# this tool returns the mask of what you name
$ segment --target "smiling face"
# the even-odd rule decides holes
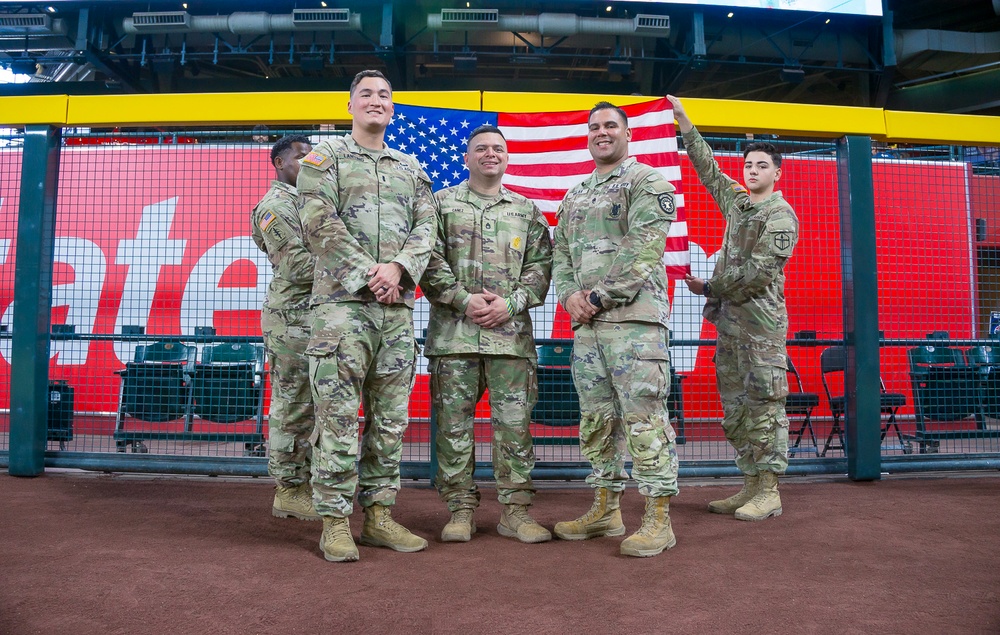
[[[387,127],[394,113],[394,107],[391,88],[387,81],[379,77],[364,77],[358,83],[351,95],[348,105],[348,111],[352,116],[354,126],[367,131],[381,131]]]
[[[505,173],[508,162],[507,146],[503,137],[499,134],[492,132],[486,132],[477,135],[470,140],[465,157],[465,161],[470,173],[470,180],[475,182],[482,179],[493,180],[501,178]]]
[[[767,152],[759,151],[752,151],[746,154],[744,165],[744,182],[751,194],[758,198],[764,198],[770,195],[781,175],[781,168],[776,166],[772,158]]]
[[[603,108],[592,112],[588,124],[588,147],[597,167],[599,173],[605,173],[615,168],[627,157],[628,149],[628,143],[631,138],[631,130],[616,111],[610,108]]]

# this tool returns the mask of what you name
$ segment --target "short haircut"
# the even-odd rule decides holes
[[[392,89],[391,83],[380,70],[362,70],[356,74],[350,86],[349,93],[352,98],[358,85],[363,79],[372,77],[384,80],[389,85],[390,93]]]
[[[481,134],[492,133],[499,134],[506,142],[506,140],[501,130],[496,126],[489,124],[482,124],[474,129],[469,135],[467,139],[467,150],[472,144],[472,140],[477,136]]]
[[[776,168],[780,168],[782,163],[782,156],[781,154],[774,145],[768,142],[754,142],[749,144],[745,147],[743,155],[745,159],[750,152],[762,152],[768,154]]]
[[[272,165],[274,165],[276,159],[282,154],[291,148],[292,144],[297,143],[303,143],[311,145],[309,138],[303,135],[288,135],[281,138],[272,146],[270,155]]]
[[[608,109],[615,111],[623,121],[625,127],[628,127],[628,119],[627,115],[623,109],[606,101],[600,101],[590,111],[588,118],[588,122],[596,111]]]

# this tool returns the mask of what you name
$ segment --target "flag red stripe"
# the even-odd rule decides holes
[[[508,165],[507,175],[519,177],[579,177],[581,181],[594,170],[594,162],[590,160],[567,163],[554,163],[551,156],[541,156],[547,153],[581,151],[587,148],[587,134],[576,134],[556,139],[538,138],[551,134],[550,127],[587,124],[589,110],[570,113],[498,113],[498,126],[511,136],[529,137],[529,140],[508,140],[508,151],[519,158],[518,163]],[[656,140],[663,140],[663,151],[636,155],[637,160],[655,168],[679,167],[680,159],[672,140],[676,135],[672,120],[647,126],[632,127],[632,142],[655,142],[651,145],[657,148]],[[561,201],[565,195],[566,189],[549,187],[535,188],[509,184],[510,189],[536,201]],[[668,113],[671,107],[665,98],[623,107],[633,125],[633,118],[652,113]],[[688,236],[668,237],[665,253],[682,254],[686,257],[689,249]],[[666,268],[669,279],[679,279],[689,272],[689,265],[671,265]],[[676,216],[680,222],[686,219],[685,210],[679,204]],[[679,177],[671,180],[678,192],[683,191]],[[554,213],[545,213],[551,225],[555,223]],[[658,116],[651,119],[663,121]],[[515,135],[513,128],[520,128]],[[540,155],[533,159],[532,155]]]
[[[539,128],[553,126],[587,124],[589,117],[589,111],[575,111],[573,112],[539,113],[498,113],[498,125],[501,129],[509,127]]]
[[[516,192],[530,199],[534,200],[561,201],[567,191],[563,189],[544,189],[513,185],[507,185],[508,189]]]
[[[508,151],[512,154],[520,154],[540,152],[569,151],[586,149],[588,142],[586,135],[580,135],[555,139],[526,141],[511,139],[507,139]],[[673,126],[665,124],[660,125],[632,128],[632,142],[671,138],[674,134]]]
[[[673,252],[688,251],[688,236],[683,236],[667,237],[665,252]],[[679,209],[678,220],[686,220],[680,217],[680,211]]]
[[[595,166],[593,160],[576,163],[554,164],[541,163],[539,164],[528,164],[514,165],[508,164],[506,174],[517,176],[561,176],[588,175],[594,170]]]

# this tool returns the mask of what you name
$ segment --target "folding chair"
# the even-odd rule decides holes
[[[800,425],[794,433],[795,437],[794,443],[789,447],[789,455],[793,456],[802,449],[800,445],[804,433],[808,431],[813,450],[818,457],[820,450],[811,419],[811,414],[814,408],[819,405],[820,399],[818,393],[805,392],[799,375],[790,357],[786,356],[787,362],[786,372],[788,377],[789,393],[786,399],[785,412],[790,417],[801,417]]]
[[[830,448],[846,451],[843,422],[846,414],[846,399],[843,393],[843,380],[847,363],[847,349],[841,345],[825,349],[820,355],[822,381],[833,419],[833,425],[820,454],[822,458]],[[882,426],[880,441],[884,441],[890,429],[894,429],[904,453],[909,453],[910,449],[904,438],[896,420],[897,411],[906,404],[905,396],[898,393],[887,393],[884,382],[880,379],[880,411],[882,415],[888,415]],[[839,376],[839,383],[833,383],[834,376]],[[839,445],[832,445],[835,437],[839,440]],[[830,386],[840,386],[838,390]]]

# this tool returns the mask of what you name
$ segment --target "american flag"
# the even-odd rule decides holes
[[[395,115],[386,132],[386,145],[415,156],[433,182],[435,190],[458,184],[468,176],[464,156],[468,134],[479,125],[488,124],[500,127],[508,143],[509,164],[503,181],[504,185],[534,201],[553,225],[556,211],[567,190],[585,179],[595,168],[587,146],[587,126],[589,111],[546,113],[503,113],[435,108],[395,104]],[[629,149],[631,155],[664,175],[676,188],[677,220],[672,223],[663,260],[670,279],[680,279],[690,270],[687,224],[676,135],[674,130],[672,109],[665,98],[624,106],[632,133]]]

